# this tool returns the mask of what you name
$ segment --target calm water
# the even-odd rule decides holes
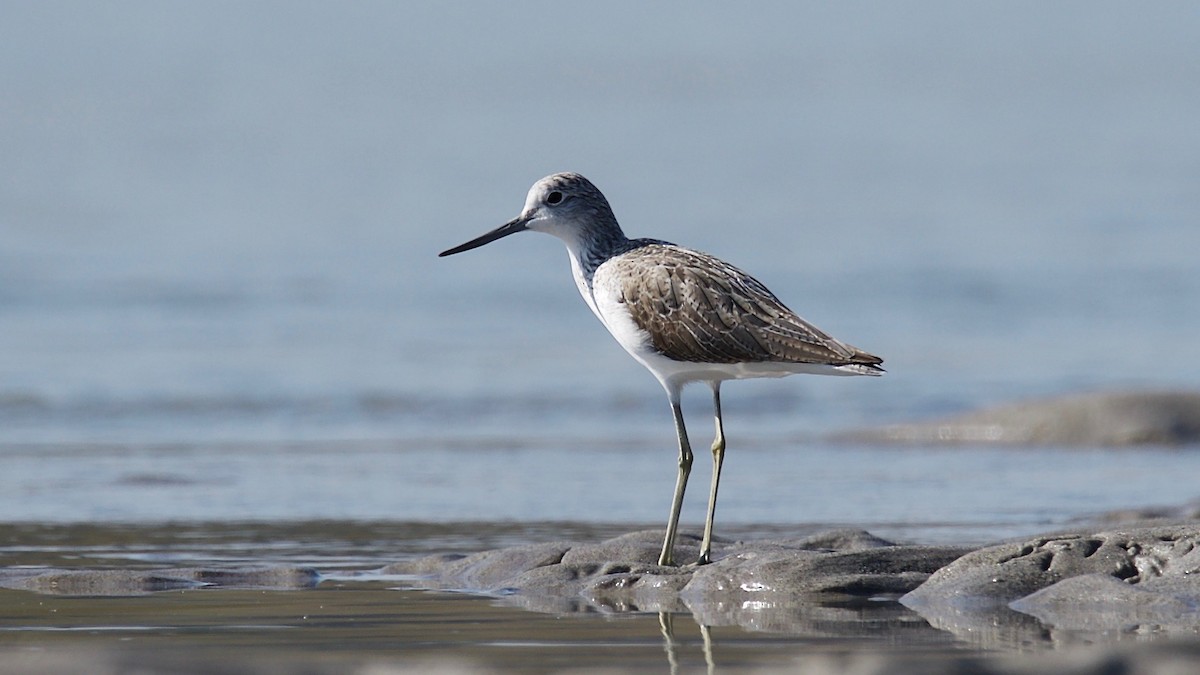
[[[1110,508],[1182,501],[1197,491],[1170,476],[1199,474],[1200,460],[1191,451],[927,451],[829,445],[819,439],[829,431],[936,415],[1030,396],[1120,387],[1195,387],[1200,365],[1190,354],[1200,336],[1200,44],[1200,14],[1190,3],[1057,3],[764,6],[746,13],[712,2],[679,12],[630,3],[581,8],[541,2],[457,10],[366,2],[321,4],[123,2],[115,5],[15,3],[0,24],[0,514],[8,522],[303,521],[311,518],[655,524],[664,516],[674,471],[671,420],[659,385],[620,350],[576,296],[561,243],[533,233],[447,260],[435,254],[516,216],[529,183],[552,171],[579,170],[604,189],[629,235],[661,237],[715,253],[753,272],[797,311],[837,336],[887,358],[882,380],[815,378],[733,383],[724,390],[730,457],[720,519],[733,526],[854,523],[915,540],[987,540]],[[710,428],[704,395],[688,407],[699,446]],[[703,517],[696,493],[684,519]]]

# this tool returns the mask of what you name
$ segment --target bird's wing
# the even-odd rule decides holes
[[[608,261],[606,273],[614,275],[624,303],[635,323],[650,335],[654,349],[678,361],[723,363],[778,362],[874,366],[883,360],[837,340],[796,315],[756,279],[717,258],[677,246],[654,243],[638,247]]]

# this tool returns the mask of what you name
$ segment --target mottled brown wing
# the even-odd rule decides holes
[[[706,254],[671,245],[647,244],[609,261],[618,277],[623,299],[635,322],[650,334],[655,349],[679,361],[724,363],[777,362],[875,365],[883,360],[840,342],[796,315],[758,281],[732,266]]]

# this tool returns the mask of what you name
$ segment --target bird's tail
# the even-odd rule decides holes
[[[875,376],[881,376],[886,372],[881,366],[883,359],[853,346],[842,343],[851,353],[847,363],[836,366],[837,369],[848,374]]]

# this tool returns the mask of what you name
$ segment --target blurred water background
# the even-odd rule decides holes
[[[720,521],[730,523],[968,524],[993,537],[1004,522],[1026,530],[1096,510],[1196,497],[1197,453],[1166,449],[1074,451],[855,447],[820,440],[829,431],[935,416],[1026,397],[1098,389],[1195,387],[1200,363],[1190,356],[1200,332],[1200,12],[1189,2],[819,3],[643,5],[524,2],[455,7],[431,3],[151,2],[6,2],[0,38],[0,517],[12,521],[118,521],[236,519],[574,520],[659,523],[674,481],[674,441],[668,408],[657,382],[618,347],[577,297],[561,242],[531,233],[447,260],[435,254],[516,216],[530,183],[552,171],[579,170],[606,192],[628,235],[660,237],[714,253],[754,273],[799,313],[839,337],[886,358],[886,378],[808,378],[730,383],[724,393],[730,450]],[[695,444],[705,448],[710,425],[705,394],[688,401]],[[701,520],[703,489],[694,488],[684,519]]]

